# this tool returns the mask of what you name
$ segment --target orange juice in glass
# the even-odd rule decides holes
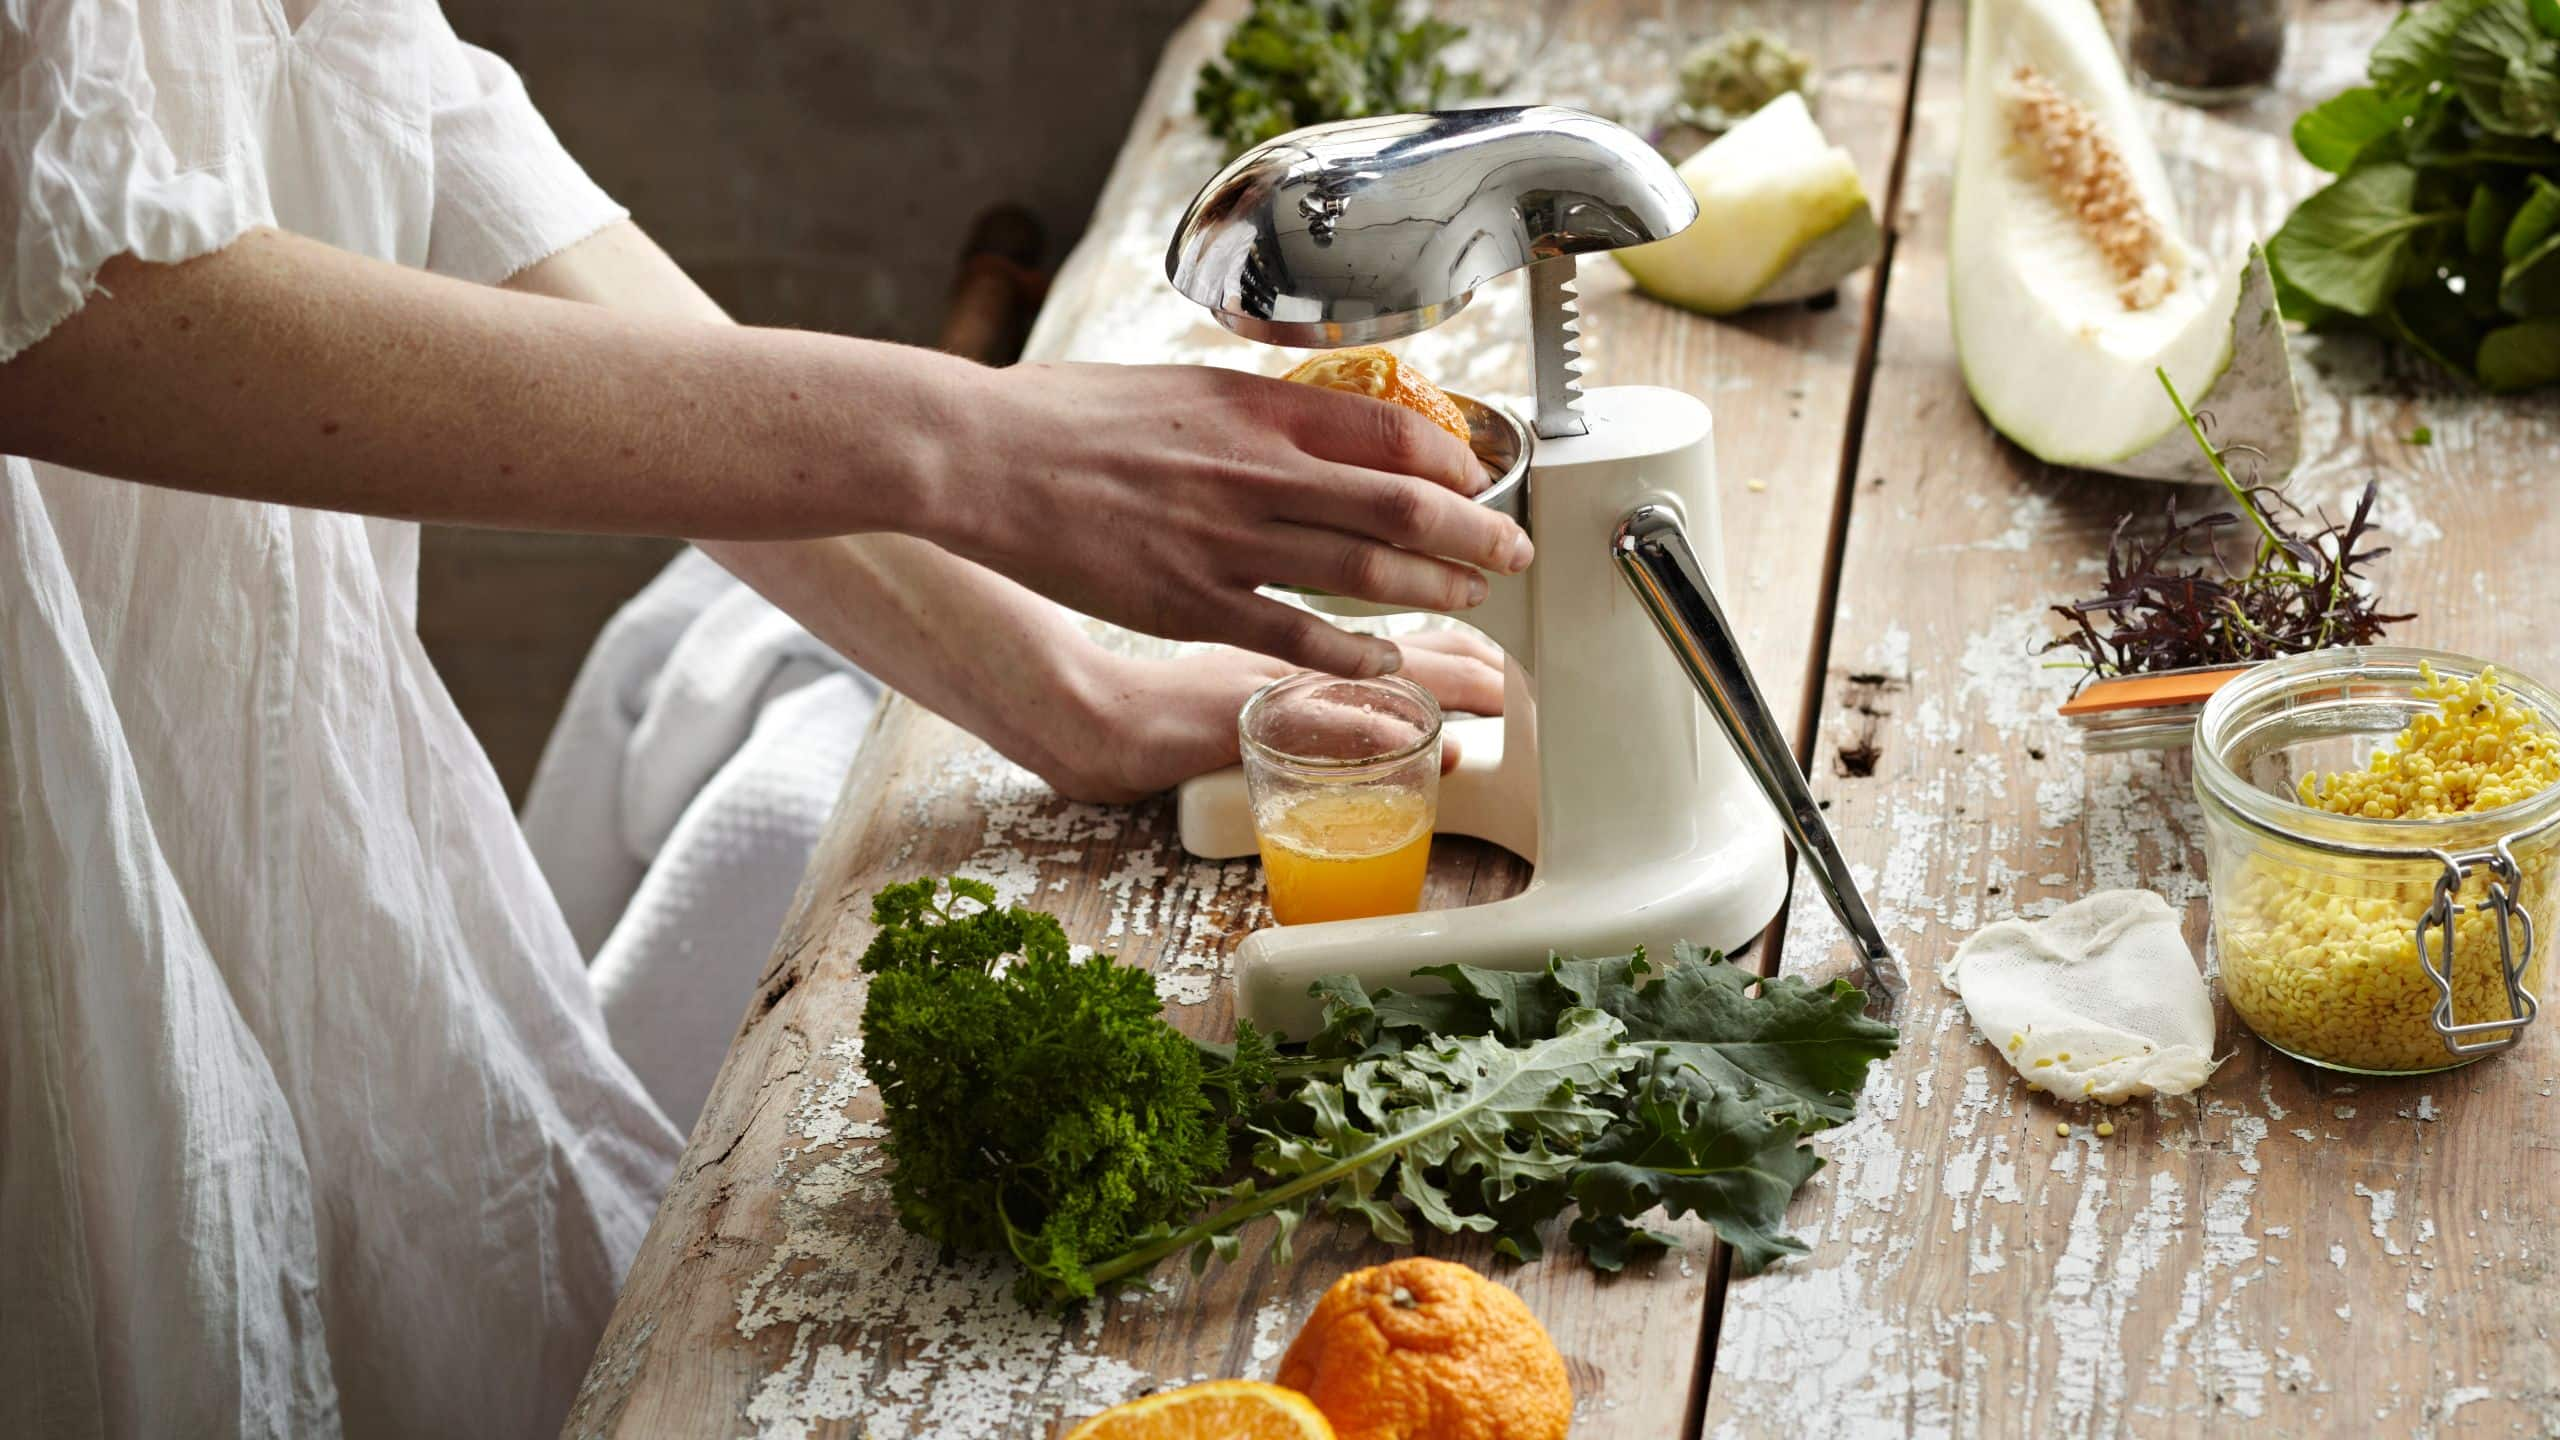
[[[1271,682],[1248,701],[1239,722],[1252,813],[1275,921],[1292,924],[1412,912],[1418,908],[1436,812],[1440,767],[1441,711],[1429,693],[1399,677],[1355,681],[1309,671]]]

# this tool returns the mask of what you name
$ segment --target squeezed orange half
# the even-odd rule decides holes
[[[1303,792],[1278,798],[1256,821],[1273,917],[1283,925],[1413,912],[1418,906],[1432,838],[1432,798],[1407,786],[1359,785]]]

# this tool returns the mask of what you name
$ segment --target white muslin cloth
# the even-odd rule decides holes
[[[161,490],[7,458],[0,475],[0,1436],[536,1436],[556,1431],[671,1168],[680,1139],[612,1049],[577,948],[483,757],[415,637],[415,527]],[[428,0],[11,0],[0,6],[0,359],[18,354],[80,306],[109,257],[185,260],[268,223],[371,256],[492,283],[622,215],[562,151],[505,65],[460,43]]]
[[[686,550],[613,618],[588,656],[545,751],[521,815],[526,836],[584,952],[615,1044],[669,1117],[690,1130],[739,1026],[808,859],[861,744],[881,693],[879,684],[697,550]]]
[[[1976,1027],[2029,1084],[2067,1101],[2122,1102],[2140,1095],[2182,1096],[2202,1085],[2213,1071],[2214,1014],[2208,990],[2183,935],[2182,916],[2161,897],[2147,890],[2112,890],[2093,893],[2042,919],[1997,921],[1965,941],[1941,972],[1959,993]]]

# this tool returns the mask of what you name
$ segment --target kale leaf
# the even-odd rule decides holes
[[[1168,1227],[1127,1256],[1093,1265],[1097,1282],[1136,1274],[1187,1248],[1196,1266],[1241,1255],[1240,1229],[1263,1216],[1277,1219],[1270,1250],[1284,1264],[1295,1230],[1311,1212],[1356,1219],[1386,1243],[1411,1244],[1416,1219],[1448,1233],[1491,1233],[1498,1250],[1524,1260],[1543,1254],[1542,1226],[1573,1208],[1568,1237],[1604,1270],[1669,1239],[1639,1222],[1656,1208],[1709,1221],[1748,1275],[1801,1246],[1779,1233],[1788,1200],[1821,1163],[1802,1142],[1810,1132],[1849,1118],[1868,1067],[1896,1047],[1896,1029],[1863,1015],[1864,996],[1845,980],[1815,987],[1791,976],[1765,979],[1683,944],[1660,972],[1643,955],[1550,960],[1542,971],[1436,965],[1413,972],[1440,988],[1366,990],[1350,976],[1328,976],[1310,988],[1325,1014],[1307,1060],[1282,1063],[1281,1093],[1256,1119],[1255,1175],[1230,1187],[1226,1206],[1185,1226]]]
[[[1805,1253],[1805,1245],[1782,1232],[1785,1211],[1796,1190],[1824,1164],[1810,1149],[1798,1144],[1799,1122],[1702,1077],[1668,1052],[1659,1052],[1620,1119],[1581,1155],[1571,1187],[1578,1212],[1571,1234],[1600,1269],[1617,1270],[1634,1251],[1668,1243],[1668,1237],[1635,1223],[1654,1209],[1707,1219],[1734,1253],[1735,1268],[1743,1275],[1757,1274],[1785,1255]]]

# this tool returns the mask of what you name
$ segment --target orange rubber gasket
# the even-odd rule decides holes
[[[2066,717],[2142,708],[2157,708],[2200,703],[2216,692],[2222,685],[2253,667],[2238,666],[2215,669],[2123,677],[2095,682],[2059,706],[2058,713]]]

